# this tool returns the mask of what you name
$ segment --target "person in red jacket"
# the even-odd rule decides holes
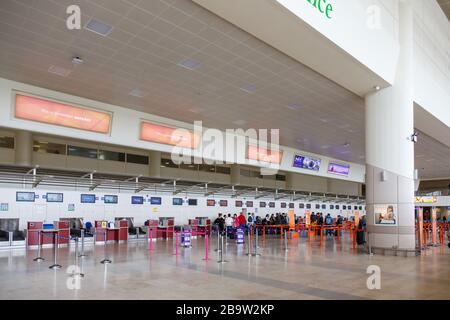
[[[239,216],[239,224],[241,228],[246,226],[247,224],[246,218],[244,214],[241,212]]]

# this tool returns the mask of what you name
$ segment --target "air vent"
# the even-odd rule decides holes
[[[129,94],[129,95],[140,98],[142,98],[146,95],[139,89],[133,89]]]
[[[62,77],[66,77],[72,72],[70,71],[72,70],[61,67],[53,65],[48,70],[49,73],[55,74]]]
[[[88,23],[85,28],[88,30],[103,36],[105,36],[109,35],[113,28],[113,27],[100,21],[93,19],[91,19]]]
[[[249,85],[246,85],[240,88],[243,91],[248,93],[252,93],[256,92],[257,88],[256,85],[252,84],[247,84]]]

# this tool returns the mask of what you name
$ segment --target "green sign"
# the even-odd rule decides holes
[[[306,0],[307,2],[313,6],[321,13],[325,15],[328,19],[332,19],[331,13],[333,12],[333,5],[330,3],[328,3],[326,2],[331,0]]]

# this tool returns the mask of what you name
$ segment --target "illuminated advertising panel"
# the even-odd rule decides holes
[[[431,196],[425,196],[421,197],[416,197],[415,202],[418,203],[436,203],[437,201],[437,197]]]
[[[263,148],[253,145],[248,145],[247,159],[273,164],[281,164],[283,154],[281,151],[277,151]]]
[[[333,174],[345,176],[348,176],[349,174],[350,167],[349,165],[345,165],[333,163],[330,163],[328,167],[328,173]]]
[[[141,126],[140,139],[145,141],[168,145],[177,146],[184,148],[197,149],[199,145],[200,139],[199,135],[190,131],[186,129],[180,128],[176,128],[157,124],[144,121],[142,121]]]
[[[77,129],[104,134],[108,134],[110,131],[112,117],[110,113],[97,111],[89,109],[77,107],[57,102],[19,94],[17,94],[15,104],[15,117],[19,119],[27,120],[54,125]]]

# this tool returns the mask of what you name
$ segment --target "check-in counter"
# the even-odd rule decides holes
[[[158,228],[159,220],[148,220],[147,223],[148,230],[147,235],[148,239],[156,240],[157,238],[157,232]]]
[[[173,238],[174,228],[174,218],[172,217],[160,217],[159,220],[157,232],[157,238],[161,238],[164,239],[169,238]]]
[[[192,237],[196,237],[198,232],[199,220],[197,219],[190,219],[188,220],[188,224],[189,226],[191,231]]]
[[[108,226],[108,222],[103,220],[99,220],[101,221],[95,221],[94,226],[94,230],[95,234],[94,235],[95,243],[102,243],[107,240],[106,239],[105,234],[106,236],[106,231]]]
[[[68,245],[70,240],[70,225],[68,221],[55,221],[54,224],[54,229],[56,230],[56,234],[58,237],[58,245]]]
[[[198,232],[203,235],[206,234],[210,235],[211,233],[211,219],[207,217],[196,217],[196,218],[198,221]]]

